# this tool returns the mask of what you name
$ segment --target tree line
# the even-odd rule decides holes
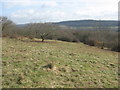
[[[27,24],[24,26],[18,26],[13,22],[6,17],[0,17],[0,18],[2,25],[1,24],[2,30],[2,37],[18,38],[19,37],[27,37],[31,39],[36,38],[41,39],[43,43],[46,40],[44,39],[58,40],[70,42],[81,42],[88,45],[95,46],[99,47],[103,49],[103,48],[107,48],[111,50],[119,52],[120,50],[120,45],[118,41],[119,35],[120,32],[119,32],[112,30],[107,29],[105,30],[83,30],[77,29],[66,27],[62,27],[59,25],[54,24],[50,23],[31,23]]]

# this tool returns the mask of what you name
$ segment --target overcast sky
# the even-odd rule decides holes
[[[69,20],[81,20],[85,19],[110,20],[117,20],[118,18],[118,1],[120,0],[1,0],[0,5],[1,11],[0,16],[6,16],[12,20],[16,23],[19,24],[31,22],[53,22]]]

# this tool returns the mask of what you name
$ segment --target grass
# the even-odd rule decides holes
[[[43,43],[36,39],[33,40],[33,43],[31,40],[27,39],[23,41],[15,39],[3,38],[3,41],[2,46],[3,44],[2,53],[2,61],[3,65],[2,80],[2,84],[4,88],[33,88],[31,87],[38,88],[117,88],[118,86],[118,53],[116,52],[104,50],[98,48],[85,45],[81,43],[74,43],[66,42],[51,40],[47,40],[47,41]]]

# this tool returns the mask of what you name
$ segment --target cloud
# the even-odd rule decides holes
[[[52,1],[44,1],[46,2],[41,2],[41,5],[46,6],[54,7],[58,5],[56,2]]]
[[[61,11],[56,11],[52,10],[54,11],[47,10],[43,11],[45,10],[41,10],[41,11],[37,9],[36,10],[34,9],[27,9],[25,10],[21,10],[14,12],[10,15],[10,18],[16,22],[17,23],[32,22],[38,22],[53,21],[57,21],[61,20],[66,17],[66,16],[65,12]]]
[[[87,0],[85,0],[84,4],[85,3],[86,4],[83,10],[83,8],[76,9],[74,12],[77,16],[76,17],[82,18],[82,17],[86,19],[90,18],[91,20],[91,18],[94,19],[110,19],[117,20],[118,14],[118,0],[98,0],[100,1],[94,0],[90,0],[87,2],[86,3]]]
[[[49,7],[53,7],[57,6],[57,2],[55,1],[42,1],[38,0],[40,1],[36,0],[2,0],[1,2],[8,8],[10,8],[18,5],[19,6],[27,7],[28,6],[40,6]]]
[[[37,22],[44,21],[42,22],[49,21],[58,21],[65,20],[82,19],[112,19],[117,20],[118,4],[118,0],[2,0],[5,9],[4,10],[6,16],[10,17],[13,21],[17,23],[33,22]]]

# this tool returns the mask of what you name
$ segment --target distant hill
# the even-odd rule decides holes
[[[71,21],[67,21],[55,22],[51,22],[51,23],[56,25],[54,26],[58,25],[58,27],[65,28],[69,28],[70,27],[71,28],[83,30],[99,30],[97,29],[108,30],[108,29],[111,30],[118,31],[118,21],[112,20],[75,20]],[[25,23],[27,24],[19,24],[16,26],[20,27],[24,27],[28,25],[30,23]]]
[[[18,27],[24,27],[28,25],[29,24],[17,24]]]
[[[94,27],[98,26],[103,27],[117,27],[118,25],[118,21],[110,20],[75,20],[73,21],[65,21],[54,23],[56,24],[63,25],[71,27]]]

